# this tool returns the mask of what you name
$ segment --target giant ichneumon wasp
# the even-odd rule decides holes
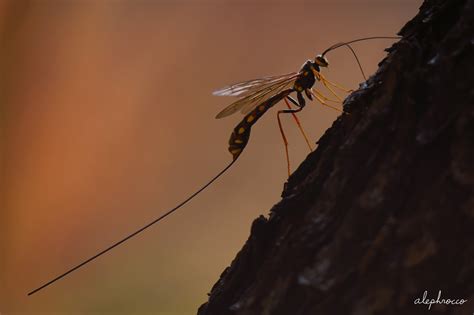
[[[305,106],[306,102],[303,92],[311,102],[315,97],[322,105],[339,110],[327,103],[327,101],[342,102],[342,100],[332,88],[336,88],[345,92],[352,92],[328,80],[321,74],[320,69],[329,65],[328,60],[324,57],[328,52],[342,46],[348,47],[353,54],[365,79],[365,75],[357,56],[350,45],[352,43],[365,40],[386,38],[393,39],[399,37],[367,37],[333,45],[327,49],[320,55],[316,56],[314,60],[307,60],[299,71],[277,76],[266,77],[237,83],[216,91],[212,94],[222,96],[236,96],[240,98],[217,114],[216,118],[223,118],[239,111],[245,115],[244,119],[235,127],[229,140],[229,150],[234,160],[239,157],[249,140],[251,128],[266,111],[282,100],[286,102],[288,109],[277,111],[277,117],[280,130],[285,145],[288,173],[290,177],[290,164],[288,150],[288,143],[281,124],[280,114],[288,113],[292,114],[311,151],[312,147],[295,113],[301,111]],[[321,82],[337,100],[330,99],[317,90],[313,90],[313,86],[317,81]],[[295,105],[297,109],[292,109],[288,101]],[[289,95],[296,92],[297,100]]]
[[[279,76],[266,77],[234,84],[213,93],[218,95],[236,96],[240,98],[220,112],[216,118],[222,118],[239,111],[246,114],[244,118],[235,128],[229,140],[229,150],[233,156],[233,160],[221,171],[202,187],[175,207],[149,223],[103,250],[34,290],[27,294],[31,295],[50,285],[128,240],[163,219],[183,206],[206,188],[229,169],[239,157],[249,140],[251,127],[266,111],[283,99],[287,103],[288,109],[278,111],[277,116],[280,129],[285,145],[288,170],[289,175],[290,167],[286,137],[281,126],[280,113],[291,113],[305,138],[308,145],[312,151],[310,143],[305,134],[298,119],[295,114],[303,109],[305,105],[305,96],[310,100],[316,99],[322,104],[337,109],[325,101],[343,101],[332,88],[333,87],[344,91],[351,92],[328,80],[320,73],[321,67],[328,67],[328,61],[324,56],[330,51],[342,46],[349,48],[355,58],[365,79],[365,75],[355,52],[350,45],[351,43],[374,39],[397,39],[401,37],[382,37],[378,36],[356,39],[351,41],[338,43],[328,48],[320,55],[316,56],[314,60],[308,60],[299,71]],[[319,91],[313,90],[313,86],[317,81],[323,84],[338,100],[333,100],[325,96]],[[292,109],[288,101],[296,105],[297,109]],[[296,100],[289,94],[296,93]]]

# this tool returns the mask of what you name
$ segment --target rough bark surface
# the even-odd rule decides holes
[[[253,314],[439,314],[473,314],[474,310],[474,77],[474,0],[431,0],[423,4],[418,15],[401,30],[402,40],[392,46],[376,74],[345,101],[345,110],[352,114],[339,117],[319,141],[319,146],[291,176],[282,194],[282,200],[271,209],[270,219],[259,217],[254,221],[248,241],[212,289],[208,302],[199,307],[198,315]],[[468,299],[463,305],[433,305],[429,312],[427,305],[414,304],[416,297],[421,299],[426,289],[429,298],[436,298],[440,289],[444,298]]]

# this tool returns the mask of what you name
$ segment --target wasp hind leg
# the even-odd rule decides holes
[[[285,151],[287,163],[288,178],[290,176],[291,170],[289,155],[288,146],[288,141],[284,132],[281,121],[280,114],[292,114],[293,117],[305,139],[307,144],[312,152],[313,149],[296,114],[296,113],[300,111],[304,108],[305,104],[304,98],[303,98],[301,93],[298,93],[298,98],[302,98],[304,102],[298,103],[296,100],[289,96],[285,97],[285,102],[289,109],[283,110],[279,110],[277,113],[277,118],[280,131],[285,147]],[[288,100],[298,107],[297,109],[292,109],[288,101]]]
[[[299,119],[294,112],[292,114],[291,112],[293,119],[294,117],[295,123],[296,123],[306,142],[310,151],[312,152],[314,150]],[[289,96],[287,96],[284,100],[286,104],[289,109],[292,109],[291,106],[288,101],[289,100],[295,105],[300,108],[299,111],[305,106],[300,106],[296,100]],[[311,94],[309,94],[308,98],[312,99]]]
[[[302,110],[302,107],[301,107],[297,109],[293,109],[279,110],[277,113],[277,118],[280,131],[280,132],[282,136],[285,147],[285,152],[286,156],[287,164],[288,177],[290,177],[291,170],[289,157],[288,146],[288,141],[284,132],[281,121],[280,116],[280,114],[286,114],[290,113],[293,114]]]

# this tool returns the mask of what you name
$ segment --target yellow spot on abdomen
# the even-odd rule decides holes
[[[259,111],[263,111],[265,108],[265,106],[264,105],[260,105],[258,108]]]
[[[238,144],[242,144],[243,142],[243,141],[239,139],[235,139],[234,143]]]
[[[247,122],[249,123],[253,121],[255,118],[253,115],[249,115],[247,118]]]
[[[238,134],[243,134],[245,132],[245,128],[241,127],[240,127],[238,131]]]

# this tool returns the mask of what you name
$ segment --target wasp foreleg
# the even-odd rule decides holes
[[[346,113],[346,112],[340,109],[325,102],[325,100],[316,94],[315,94],[312,92],[311,92],[316,99],[323,105],[331,108],[340,112],[345,113]]]

